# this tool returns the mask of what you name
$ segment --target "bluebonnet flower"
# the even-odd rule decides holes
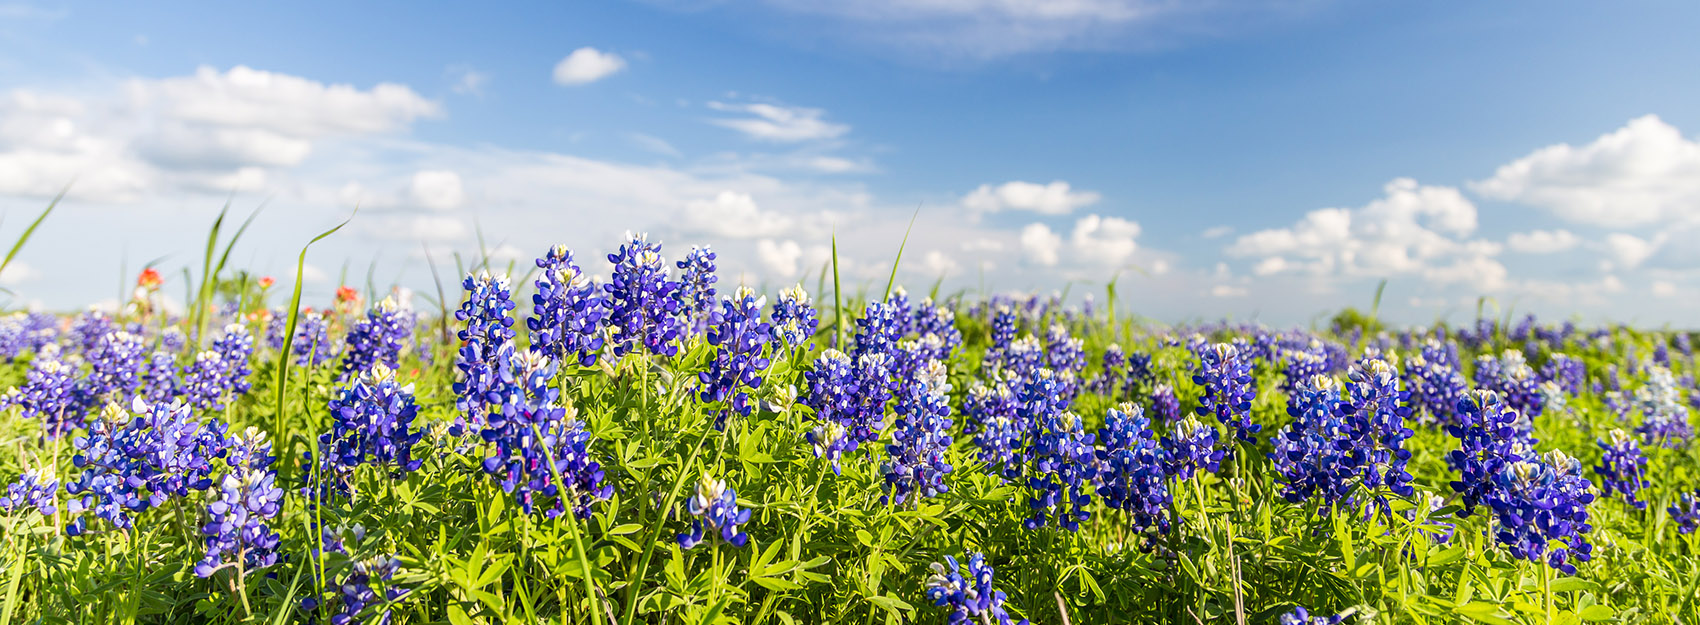
[[[1484,354],[1478,357],[1475,378],[1476,387],[1497,392],[1506,403],[1526,419],[1531,420],[1541,415],[1544,409],[1543,395],[1539,391],[1539,377],[1528,364],[1524,355],[1514,350],[1506,350],[1498,360]]]
[[[1194,383],[1204,387],[1204,393],[1196,413],[1201,416],[1215,415],[1222,424],[1233,429],[1235,437],[1246,443],[1256,443],[1255,434],[1261,430],[1261,424],[1251,423],[1251,406],[1256,394],[1255,381],[1251,374],[1251,364],[1233,345],[1219,343],[1199,351],[1200,369],[1193,377]]]
[[[900,285],[895,285],[886,299],[885,304],[892,316],[892,331],[897,339],[908,335],[914,330],[913,326],[915,321],[914,312],[910,299],[905,288]]]
[[[222,410],[226,404],[226,385],[229,367],[221,354],[216,351],[208,350],[198,354],[193,362],[183,368],[183,401],[197,409],[215,411]]]
[[[8,363],[24,354],[35,352],[58,338],[58,318],[52,314],[39,312],[31,313],[18,312],[7,316],[0,322],[0,354]]]
[[[611,281],[603,286],[608,295],[604,302],[608,310],[607,323],[612,333],[613,355],[619,357],[643,347],[655,355],[671,357],[677,352],[679,339],[685,330],[678,293],[681,287],[679,282],[668,279],[659,244],[650,244],[643,233],[629,238],[617,253],[608,255],[608,260],[615,265]]]
[[[603,484],[604,472],[599,462],[591,459],[588,448],[593,439],[569,407],[559,404],[559,390],[547,385],[556,373],[556,364],[540,352],[516,352],[510,344],[501,351],[505,365],[500,372],[500,409],[490,412],[488,425],[480,432],[483,439],[494,444],[495,451],[482,462],[483,470],[498,478],[503,491],[511,494],[528,514],[540,509],[547,518],[555,518],[567,511],[569,505],[578,518],[589,518],[593,504],[612,495],[612,484]]]
[[[117,331],[116,325],[111,318],[101,311],[90,310],[74,318],[67,332],[67,337],[69,344],[85,354],[95,349],[97,343],[107,335]]]
[[[1419,354],[1413,356],[1405,362],[1405,379],[1410,398],[1410,403],[1419,421],[1424,423],[1449,425],[1456,423],[1458,402],[1468,391],[1466,381],[1449,359],[1438,341],[1430,339]]]
[[[1678,533],[1683,534],[1689,534],[1700,528],[1700,491],[1680,493],[1678,501],[1667,508],[1672,519],[1678,526]]]
[[[342,379],[346,380],[372,369],[373,365],[380,363],[391,369],[399,367],[401,355],[413,333],[416,317],[412,311],[402,308],[393,297],[386,297],[370,308],[365,317],[356,321],[349,330],[345,340]]]
[[[1292,611],[1282,614],[1279,618],[1279,625],[1339,625],[1346,616],[1342,614],[1327,616],[1319,615],[1313,616],[1309,610],[1301,606],[1296,606]]]
[[[1100,371],[1091,376],[1084,385],[1087,391],[1111,397],[1117,397],[1122,387],[1122,370],[1127,366],[1127,356],[1119,344],[1112,343],[1107,346],[1100,360]]]
[[[917,336],[923,339],[936,339],[936,343],[932,341],[927,341],[933,351],[931,357],[942,361],[949,360],[951,353],[963,343],[962,334],[956,326],[956,312],[947,305],[936,305],[931,298],[923,300],[915,309],[912,326]]]
[[[716,255],[708,245],[692,247],[683,260],[675,264],[681,272],[677,294],[680,301],[680,311],[690,325],[688,331],[693,334],[700,334],[706,331],[711,323],[710,317],[716,305]]]
[[[109,401],[127,404],[140,384],[141,363],[146,344],[141,336],[125,331],[114,331],[99,337],[84,355],[90,367],[89,375],[78,385],[81,405],[86,411]]]
[[[1504,467],[1533,457],[1534,441],[1518,428],[1520,417],[1516,410],[1506,405],[1494,391],[1475,390],[1458,403],[1459,423],[1447,427],[1448,432],[1460,441],[1460,448],[1452,451],[1448,456],[1449,463],[1460,472],[1460,479],[1451,483],[1453,490],[1461,495],[1463,507],[1458,516],[1469,517],[1477,505],[1486,504],[1497,486],[1495,480]]]
[[[1582,360],[1560,353],[1553,355],[1541,371],[1540,378],[1544,381],[1553,381],[1566,393],[1570,395],[1577,395],[1581,393],[1586,379],[1586,365]]]
[[[352,625],[360,623],[359,616],[366,608],[386,600],[392,602],[401,598],[406,594],[406,590],[389,584],[400,570],[400,561],[392,556],[378,556],[355,562],[350,574],[338,586],[342,603],[340,612],[331,617],[331,625]],[[377,625],[386,625],[391,622],[391,613],[386,609],[378,618]],[[384,590],[383,599],[379,599],[379,588]]]
[[[1399,389],[1399,378],[1391,365],[1382,360],[1371,360],[1352,370],[1348,375],[1349,405],[1340,408],[1350,410],[1347,422],[1354,433],[1354,460],[1359,465],[1364,486],[1372,491],[1384,487],[1394,494],[1404,497],[1410,497],[1413,491],[1410,485],[1412,478],[1405,468],[1412,454],[1402,446],[1414,433],[1404,425],[1412,410],[1405,404],[1409,394]]]
[[[887,446],[889,457],[884,468],[889,500],[900,504],[918,492],[924,498],[950,491],[942,478],[953,469],[944,459],[952,440],[949,433],[952,423],[948,395],[951,388],[947,381],[947,372],[942,362],[929,359],[917,373],[917,383],[907,385],[898,398],[891,444]]]
[[[809,295],[800,284],[791,288],[781,290],[769,316],[773,332],[776,350],[789,352],[797,350],[807,349],[809,339],[813,337],[818,328],[818,314],[810,304]]]
[[[337,346],[332,343],[329,333],[329,322],[321,313],[314,311],[306,311],[300,315],[295,335],[292,341],[291,350],[296,358],[296,364],[303,366],[320,364],[336,356]],[[281,348],[281,342],[277,345]]]
[[[469,276],[462,282],[468,298],[456,312],[456,319],[467,324],[457,335],[463,343],[457,354],[456,367],[460,374],[453,386],[460,414],[453,432],[458,435],[462,422],[477,428],[485,424],[489,405],[499,402],[497,383],[498,372],[505,360],[500,354],[514,340],[513,319],[509,313],[514,308],[507,278],[481,272]]]
[[[707,342],[717,348],[715,358],[710,362],[708,370],[698,373],[698,380],[702,385],[698,398],[705,402],[726,402],[726,409],[716,418],[716,427],[722,427],[729,411],[748,417],[756,407],[750,402],[750,392],[760,389],[764,375],[770,363],[763,350],[771,340],[771,327],[760,319],[766,300],[747,287],[740,286],[731,297],[722,302],[722,310],[708,315],[712,328],[706,335]]]
[[[206,538],[206,554],[194,568],[196,575],[204,578],[227,566],[236,566],[244,573],[274,565],[278,559],[277,548],[281,538],[267,523],[280,513],[283,491],[275,485],[276,476],[271,470],[234,468],[221,480],[219,498],[208,506],[210,521],[201,529]]]
[[[699,519],[692,521],[692,532],[679,534],[677,539],[681,547],[688,550],[703,542],[706,537],[717,538],[736,547],[744,546],[748,539],[747,534],[738,530],[738,526],[749,522],[751,511],[738,507],[735,489],[722,480],[715,479],[705,474],[698,482],[694,496],[688,502],[688,511]]]
[[[1495,477],[1496,487],[1487,498],[1498,521],[1495,537],[1516,557],[1536,562],[1543,562],[1572,576],[1577,570],[1569,560],[1586,561],[1591,558],[1592,547],[1584,535],[1593,529],[1588,523],[1587,505],[1593,501],[1592,484],[1583,476],[1580,463],[1557,449],[1541,457],[1533,457],[1506,465]]]
[[[159,347],[167,352],[178,353],[182,352],[189,344],[189,338],[179,327],[173,326],[167,328],[160,332],[159,339]]]
[[[0,406],[19,408],[23,417],[41,420],[43,430],[49,438],[54,438],[66,432],[82,427],[84,414],[81,395],[77,391],[76,367],[59,359],[56,346],[50,346],[37,355],[22,385],[7,390],[0,400]]]
[[[251,373],[249,360],[253,352],[253,338],[246,326],[239,324],[230,324],[224,327],[224,334],[213,342],[211,350],[220,353],[226,365],[223,387],[233,396],[244,394],[250,390],[251,384],[248,379]]]
[[[1138,532],[1155,531],[1166,534],[1171,528],[1170,507],[1172,500],[1167,484],[1167,455],[1151,433],[1149,420],[1138,405],[1124,403],[1108,411],[1098,438],[1104,447],[1096,452],[1101,466],[1098,472],[1101,484],[1098,489],[1107,507],[1121,510],[1128,515],[1133,528]]]
[[[962,575],[962,567],[953,556],[945,556],[946,563],[932,563],[932,572],[927,581],[926,596],[937,606],[948,607],[951,611],[947,622],[951,625],[1011,625],[1011,619],[1003,606],[1007,598],[1005,593],[994,588],[994,572],[979,552],[969,557],[967,578]],[[1027,625],[1027,620],[1022,618],[1019,625]]]
[[[1647,442],[1675,446],[1687,441],[1692,435],[1692,429],[1688,421],[1689,409],[1682,401],[1681,393],[1670,370],[1659,366],[1654,366],[1648,372],[1648,381],[1635,392],[1635,401],[1643,416],[1642,424],[1637,429]]]
[[[1057,375],[1063,386],[1062,391],[1064,396],[1073,399],[1079,392],[1077,381],[1086,366],[1086,357],[1083,340],[1070,334],[1067,328],[1061,324],[1052,324],[1047,334],[1046,342],[1047,364]]]
[[[1013,479],[1019,476],[1023,441],[1027,428],[1019,413],[1019,401],[1011,385],[1021,383],[1012,377],[1001,377],[995,374],[990,384],[976,382],[970,389],[964,403],[964,414],[968,423],[964,427],[965,433],[973,434],[978,458],[1005,479]]]
[[[1182,480],[1189,479],[1198,471],[1214,473],[1218,471],[1225,452],[1216,448],[1219,434],[1214,426],[1202,422],[1192,415],[1171,423],[1171,433],[1163,442],[1168,461],[1167,473]]]
[[[1300,350],[1287,353],[1282,384],[1283,390],[1289,394],[1289,409],[1294,406],[1294,397],[1296,389],[1308,383],[1316,376],[1325,374],[1328,369],[1328,363],[1326,357],[1318,351]]]
[[[170,401],[170,399],[182,393],[181,383],[178,377],[178,370],[175,354],[159,351],[151,356],[141,375],[142,381],[139,396],[150,402]]]
[[[1602,464],[1593,469],[1602,479],[1602,490],[1608,495],[1616,493],[1627,503],[1639,509],[1645,509],[1647,503],[1638,499],[1637,494],[1646,484],[1645,474],[1647,462],[1637,441],[1621,429],[1613,429],[1608,433],[1607,438],[1596,441],[1603,451]]]
[[[605,311],[598,287],[591,282],[574,262],[571,252],[563,246],[555,246],[543,257],[536,261],[541,273],[534,283],[537,291],[533,296],[533,314],[525,320],[530,333],[532,350],[541,352],[558,362],[576,361],[580,366],[590,366],[595,363],[604,341],[601,324]]]
[[[58,480],[53,477],[50,470],[31,469],[26,471],[15,481],[8,485],[4,496],[0,496],[0,512],[10,513],[27,506],[32,507],[43,516],[53,516],[58,510],[55,494],[58,488]]]
[[[856,426],[860,418],[857,402],[858,390],[850,358],[836,349],[828,349],[817,358],[812,369],[804,373],[808,388],[804,403],[812,409],[817,426],[805,436],[813,447],[817,457],[827,458],[836,474],[840,471],[839,461],[843,453],[855,450],[862,441],[850,436],[850,430]]]
[[[423,460],[413,457],[412,448],[420,439],[423,432],[412,427],[417,411],[411,384],[404,386],[397,381],[394,371],[380,361],[345,388],[329,404],[333,428],[319,437],[321,449],[328,459],[346,470],[368,463],[385,470],[398,479],[418,468]]]
[[[1344,396],[1339,384],[1334,378],[1315,374],[1309,379],[1300,383],[1291,391],[1288,412],[1294,419],[1293,423],[1279,430],[1271,441],[1275,450],[1268,455],[1282,482],[1284,499],[1292,503],[1298,503],[1320,495],[1325,508],[1340,501],[1350,492],[1355,474],[1351,447],[1354,442],[1339,412]]]
[[[1181,412],[1179,400],[1173,387],[1166,383],[1161,383],[1154,386],[1151,397],[1152,410],[1157,420],[1166,425],[1173,425],[1181,419]]]
[[[991,325],[991,343],[984,354],[983,368],[990,370],[999,366],[1006,361],[1005,353],[1013,343],[1016,338],[1017,330],[1017,319],[1015,311],[1008,305],[1001,304],[996,306]]]
[[[1092,482],[1096,475],[1094,435],[1085,432],[1079,415],[1062,410],[1061,390],[1050,370],[1042,368],[1024,388],[1019,414],[1029,423],[1025,454],[1028,461],[1027,485],[1032,492],[1029,503],[1035,513],[1023,523],[1030,530],[1046,525],[1048,515],[1054,516],[1059,526],[1070,531],[1077,531],[1080,522],[1090,519]]]
[[[133,526],[129,513],[161,505],[170,498],[187,496],[190,491],[204,490],[211,486],[212,461],[226,455],[225,424],[214,419],[203,423],[192,418],[190,407],[179,402],[150,404],[138,398],[133,403],[134,417],[115,405],[109,405],[100,418],[90,422],[88,435],[73,438],[73,465],[82,470],[76,481],[67,483],[66,491],[73,496],[66,509],[75,516],[87,511],[123,530]],[[87,530],[87,516],[78,516],[67,530],[74,536]]]

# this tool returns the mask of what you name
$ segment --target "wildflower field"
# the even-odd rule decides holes
[[[1224,321],[1169,325],[1136,317],[1138,295],[1016,296],[843,284],[831,265],[807,283],[767,292],[717,279],[710,248],[671,249],[637,234],[604,250],[540,249],[534,266],[469,262],[433,293],[343,287],[332,301],[310,301],[224,263],[235,240],[214,227],[203,266],[173,277],[143,270],[132,299],[114,312],[11,312],[0,321],[0,624],[21,623],[926,623],[1685,623],[1700,620],[1700,499],[1689,411],[1699,401],[1690,333],[1620,326],[1584,327],[1504,314],[1459,326],[1389,328],[1370,315],[1340,314],[1328,328],[1280,329]],[[166,287],[190,293],[188,310],[173,315],[159,303]]]

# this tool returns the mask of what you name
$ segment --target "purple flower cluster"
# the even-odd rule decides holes
[[[52,477],[51,473],[36,469],[30,469],[22,474],[18,479],[7,486],[4,496],[0,496],[0,512],[9,513],[25,507],[32,507],[43,516],[51,516],[57,513],[58,507],[55,495],[59,484],[58,480]]]
[[[385,470],[398,480],[421,466],[422,460],[413,457],[412,448],[420,439],[423,431],[412,428],[417,413],[412,384],[404,386],[397,381],[394,371],[379,361],[329,402],[333,430],[320,436],[321,449],[328,461],[347,471],[366,463]]]
[[[406,594],[406,590],[389,584],[400,570],[400,561],[392,556],[378,556],[355,562],[351,571],[338,587],[342,604],[340,612],[332,616],[331,625],[352,625],[360,623],[359,616],[367,608],[385,600],[393,602]],[[377,625],[386,625],[391,622],[391,614],[387,609],[378,618]],[[380,588],[384,591],[382,600],[378,597]]]
[[[966,578],[962,574],[962,567],[953,556],[945,556],[946,562],[931,564],[932,573],[926,583],[926,596],[937,606],[948,607],[951,611],[947,621],[951,625],[1010,625],[1012,621],[1004,606],[1006,594],[994,587],[994,572],[979,552],[969,556]],[[1021,619],[1019,625],[1026,625],[1027,619]]]
[[[55,438],[64,433],[82,427],[85,413],[77,387],[76,368],[58,358],[56,347],[51,346],[37,355],[22,385],[8,389],[0,401],[0,408],[19,408],[23,417],[40,420],[45,434],[50,438]]]
[[[1097,465],[1094,444],[1095,436],[1085,431],[1079,416],[1063,409],[1061,386],[1049,369],[1041,369],[1026,385],[1021,395],[1022,404],[1018,412],[1029,426],[1024,454],[1028,463],[1026,481],[1031,493],[1029,504],[1035,513],[1023,523],[1030,530],[1045,526],[1048,516],[1054,516],[1059,526],[1070,531],[1077,531],[1080,521],[1088,520]]]
[[[643,347],[652,354],[671,357],[677,352],[679,339],[685,330],[679,295],[681,284],[668,278],[658,243],[650,244],[644,234],[629,237],[616,253],[606,257],[614,266],[611,281],[603,286],[608,296],[604,301],[608,311],[606,321],[611,331],[613,355],[619,357]]]
[[[283,491],[275,485],[276,475],[268,467],[272,463],[271,446],[258,429],[250,428],[245,435],[232,440],[229,461],[230,470],[221,481],[217,500],[208,506],[210,521],[201,529],[206,538],[206,555],[193,569],[198,577],[210,577],[219,569],[234,565],[244,573],[276,564],[279,556],[276,551],[280,541],[278,534],[267,524],[280,513]]]
[[[1330,616],[1320,615],[1313,616],[1309,610],[1301,606],[1297,606],[1291,611],[1283,614],[1278,618],[1279,625],[1337,625],[1343,622],[1345,615],[1339,614]]]
[[[1139,405],[1124,403],[1108,411],[1098,438],[1104,447],[1096,452],[1100,465],[1098,494],[1103,497],[1107,507],[1124,511],[1135,531],[1167,533],[1171,527],[1170,509],[1172,501],[1167,484],[1167,456],[1150,431],[1150,422]]]
[[[748,522],[752,511],[738,507],[736,490],[724,481],[715,479],[705,474],[698,482],[695,493],[688,503],[689,513],[699,518],[692,521],[691,532],[678,534],[677,539],[681,547],[688,550],[703,542],[706,536],[716,538],[737,547],[742,547],[747,543],[748,535],[738,530],[738,526]]]
[[[0,319],[0,357],[9,363],[24,354],[36,352],[43,346],[56,340],[58,335],[58,318],[48,313],[29,313],[17,312]]]
[[[1190,415],[1182,419],[1172,422],[1170,435],[1164,439],[1164,448],[1168,462],[1167,473],[1182,480],[1190,479],[1198,472],[1217,473],[1226,451],[1216,448],[1219,434],[1213,425],[1207,424]]]
[[[296,333],[291,345],[291,350],[296,357],[296,365],[318,365],[334,357],[337,351],[337,346],[332,344],[329,332],[329,320],[320,312],[308,311],[299,316]],[[281,347],[281,340],[277,345]]]
[[[499,370],[504,364],[503,350],[511,348],[514,333],[511,327],[514,321],[509,312],[514,308],[507,278],[481,272],[466,277],[462,284],[468,298],[455,313],[456,319],[467,324],[457,335],[463,344],[457,353],[456,367],[460,374],[453,386],[460,415],[455,432],[458,436],[461,421],[476,428],[484,425],[491,404],[501,403],[497,394]]]
[[[716,305],[716,255],[709,246],[692,246],[683,260],[676,262],[677,268],[681,270],[678,295],[681,304],[680,311],[687,319],[689,326],[688,331],[692,334],[700,334],[707,331],[712,322],[710,318]]]
[[[559,390],[547,385],[557,372],[555,363],[539,352],[515,352],[510,344],[501,351],[505,363],[499,379],[501,387],[499,409],[490,412],[488,424],[481,432],[482,439],[495,445],[493,453],[482,461],[482,469],[497,478],[504,491],[512,495],[528,514],[540,509],[547,518],[555,518],[566,512],[569,504],[578,518],[589,518],[594,503],[608,498],[613,492],[612,485],[603,483],[604,475],[601,465],[590,457],[589,448],[593,438],[559,401]]]
[[[953,438],[949,434],[952,424],[948,395],[951,388],[946,380],[947,372],[942,362],[929,359],[918,371],[915,383],[906,385],[897,398],[896,414],[891,443],[886,447],[889,457],[884,467],[889,501],[901,504],[917,492],[922,497],[931,497],[950,490],[943,480],[953,467],[944,460]]]
[[[1200,370],[1193,377],[1193,382],[1204,388],[1201,404],[1196,410],[1199,416],[1215,415],[1222,424],[1233,429],[1235,437],[1244,443],[1256,443],[1256,436],[1262,426],[1251,421],[1252,402],[1256,395],[1256,384],[1251,371],[1251,362],[1233,345],[1219,343],[1196,352],[1200,359]]]
[[[346,380],[364,373],[380,363],[391,369],[399,367],[401,355],[413,333],[416,320],[414,313],[399,306],[393,297],[387,297],[372,306],[365,317],[355,322],[346,336],[342,378]]]
[[[1153,388],[1151,396],[1152,408],[1155,417],[1162,423],[1171,425],[1177,423],[1181,418],[1180,403],[1173,386],[1166,383],[1159,383]]]
[[[1582,393],[1586,379],[1586,365],[1582,360],[1560,353],[1552,355],[1548,362],[1542,368],[1540,377],[1542,381],[1551,381],[1556,383],[1565,393],[1573,396]]]
[[[1498,393],[1505,403],[1515,410],[1527,420],[1531,420],[1541,415],[1545,407],[1544,396],[1539,390],[1540,380],[1522,353],[1514,350],[1506,350],[1498,360],[1486,354],[1478,356],[1473,380],[1476,388],[1490,390]]]
[[[1689,534],[1700,528],[1700,491],[1681,493],[1677,501],[1667,508],[1671,518],[1678,526],[1678,533],[1683,534]]]
[[[139,335],[124,331],[112,331],[96,339],[85,353],[85,357],[90,367],[89,375],[79,383],[77,392],[81,396],[80,405],[85,410],[93,409],[112,401],[121,405],[129,403],[140,384],[142,358],[146,349],[144,339]]]
[[[763,350],[772,340],[772,327],[760,319],[766,300],[747,287],[740,286],[731,297],[723,300],[721,311],[707,315],[711,327],[706,336],[707,342],[718,349],[707,370],[697,374],[701,387],[699,398],[704,402],[725,402],[725,408],[716,419],[716,428],[723,428],[726,417],[731,412],[747,418],[756,407],[750,402],[750,392],[759,389],[770,363]]]
[[[1410,403],[1419,422],[1427,424],[1440,424],[1448,425],[1456,423],[1458,402],[1468,391],[1468,386],[1463,376],[1452,363],[1453,359],[1438,340],[1429,339],[1419,354],[1413,356],[1405,362],[1405,381],[1410,397]]]
[[[190,491],[203,491],[212,485],[213,461],[226,455],[225,425],[218,420],[198,421],[191,416],[190,407],[179,402],[150,404],[136,398],[132,410],[139,414],[132,416],[111,404],[98,420],[90,421],[88,435],[73,438],[73,465],[82,470],[76,481],[67,483],[66,490],[72,496],[66,511],[78,516],[67,530],[73,536],[87,531],[87,516],[81,513],[88,511],[122,530],[132,527],[130,513],[161,505],[173,497],[186,497]]]
[[[836,474],[840,471],[839,461],[843,453],[855,450],[864,440],[862,436],[851,436],[862,424],[856,401],[858,390],[850,357],[834,349],[828,349],[817,358],[812,369],[803,374],[808,385],[808,392],[804,403],[811,408],[818,425],[805,436],[812,446],[817,457],[827,458]]]
[[[788,352],[807,349],[809,341],[818,329],[818,314],[811,305],[809,295],[800,284],[791,288],[781,290],[770,314],[770,319],[776,350]]]
[[[1636,429],[1649,444],[1656,443],[1672,446],[1677,446],[1692,438],[1692,428],[1689,422],[1689,407],[1683,403],[1682,392],[1670,370],[1659,366],[1654,366],[1648,370],[1648,381],[1635,392],[1635,402],[1643,416],[1642,424]]]
[[[1460,477],[1450,485],[1462,498],[1463,508],[1458,515],[1465,518],[1472,514],[1476,506],[1487,504],[1498,484],[1497,477],[1506,467],[1514,463],[1533,458],[1534,441],[1518,428],[1520,417],[1516,410],[1506,405],[1494,391],[1475,390],[1458,403],[1459,423],[1447,427],[1448,432],[1460,441],[1460,448],[1452,451],[1448,456],[1449,463],[1460,472]]]
[[[601,324],[605,311],[598,286],[592,283],[574,262],[571,251],[563,246],[555,246],[543,257],[535,261],[541,273],[534,283],[537,291],[532,297],[533,313],[526,321],[531,340],[530,349],[541,352],[558,362],[576,362],[581,366],[589,366],[595,363],[604,341]]]
[[[964,413],[968,422],[964,428],[965,432],[973,434],[978,458],[1005,479],[1013,479],[1019,475],[1023,440],[1027,428],[1019,413],[1020,401],[1010,385],[1019,382],[1012,379],[994,379],[991,384],[975,382],[964,401]]]
[[[1577,570],[1569,560],[1586,561],[1591,558],[1592,547],[1584,535],[1593,529],[1588,523],[1587,505],[1593,501],[1592,484],[1583,474],[1580,462],[1555,449],[1542,457],[1532,457],[1508,465],[1495,476],[1496,488],[1490,492],[1487,503],[1491,506],[1498,522],[1495,536],[1515,557],[1537,562],[1542,562],[1573,576]]]
[[[1607,438],[1596,441],[1603,451],[1602,464],[1593,469],[1601,478],[1603,491],[1608,495],[1617,494],[1627,503],[1638,509],[1645,509],[1648,503],[1638,499],[1637,495],[1646,485],[1646,459],[1637,440],[1619,428],[1608,432]]]

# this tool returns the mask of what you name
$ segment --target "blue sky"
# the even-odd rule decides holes
[[[74,179],[68,203],[1,281],[23,301],[69,309],[116,296],[120,272],[162,256],[169,271],[196,261],[205,225],[234,188],[236,209],[268,206],[236,260],[287,280],[298,245],[360,204],[355,225],[312,253],[308,293],[328,294],[343,266],[422,289],[430,283],[420,249],[475,254],[479,230],[499,258],[525,261],[562,242],[592,264],[628,230],[651,231],[675,256],[694,244],[713,244],[731,281],[772,287],[814,277],[834,231],[855,284],[881,284],[912,211],[920,209],[901,279],[920,289],[942,276],[951,288],[1095,292],[1120,271],[1126,306],[1163,320],[1226,316],[1290,325],[1344,304],[1365,304],[1379,279],[1389,279],[1388,315],[1409,323],[1472,315],[1477,298],[1546,315],[1678,324],[1700,299],[1699,257],[1684,244],[1700,221],[1700,102],[1698,7],[1688,3],[1421,3],[922,0],[714,2],[678,1],[510,5],[314,4],[0,5],[0,236],[11,236],[58,189]]]

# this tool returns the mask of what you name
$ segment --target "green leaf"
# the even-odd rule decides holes
[[[1509,625],[1514,622],[1504,615],[1498,604],[1485,602],[1474,602],[1457,607],[1454,611],[1460,615],[1477,621]]]
[[[1597,591],[1602,587],[1596,582],[1575,577],[1564,577],[1552,580],[1550,588],[1554,592],[1589,591]]]
[[[1611,620],[1616,614],[1610,607],[1599,605],[1593,605],[1581,610],[1578,615],[1583,621],[1604,621]]]
[[[882,608],[894,613],[913,611],[914,607],[898,598],[883,595],[867,597],[869,601]]]

